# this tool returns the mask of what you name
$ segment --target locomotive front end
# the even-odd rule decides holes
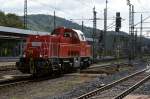
[[[48,40],[51,40],[50,36],[43,36],[35,35],[37,36],[33,35],[35,36],[29,36],[26,41],[24,49],[23,55],[20,59],[20,61],[16,63],[17,68],[22,72],[25,73],[30,73],[34,75],[46,73],[51,71],[49,70],[51,70],[49,65],[50,65],[48,61],[48,55],[49,55],[48,51],[49,45]]]

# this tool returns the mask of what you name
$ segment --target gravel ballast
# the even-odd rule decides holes
[[[77,86],[69,91],[67,92],[61,93],[63,94],[58,94],[52,97],[53,96],[46,96],[38,99],[50,99],[48,98],[53,99],[69,99],[74,98],[86,93],[91,91],[97,88],[98,87],[99,87],[103,84],[107,84],[119,79],[130,74],[132,74],[132,73],[142,69],[146,67],[146,65],[140,62],[141,63],[136,62],[134,63],[138,63],[139,64],[135,64],[135,67],[128,71],[129,70],[125,71],[116,73],[112,75],[108,75],[107,77],[100,76],[96,78],[92,81],[87,83],[85,83],[81,85]]]
[[[102,84],[106,84],[110,83],[115,80],[117,80],[132,73],[142,69],[146,66],[142,63],[134,62],[137,63],[139,63],[135,65],[135,67],[128,69],[130,70],[125,70],[121,72],[116,73],[112,75],[102,75],[90,76],[82,75],[82,77],[79,73],[79,75],[66,75],[62,77],[53,79],[46,80],[38,82],[33,82],[25,84],[18,85],[12,86],[5,88],[0,88],[0,99],[69,99],[77,97],[83,94],[93,90],[99,87],[101,87]]]

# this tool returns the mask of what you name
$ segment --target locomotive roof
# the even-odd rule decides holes
[[[86,40],[85,36],[83,32],[79,30],[73,29],[78,35],[78,36],[81,42],[82,41],[86,41]]]

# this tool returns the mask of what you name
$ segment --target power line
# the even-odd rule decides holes
[[[141,13],[139,14],[144,13],[150,13],[150,11],[143,11],[139,12],[133,12],[136,13]]]
[[[150,18],[150,16],[147,17],[142,20],[143,22],[148,19]],[[135,26],[139,25],[141,22],[141,21],[135,24],[133,25]]]
[[[109,25],[107,26],[107,30],[113,28],[115,25],[115,21],[114,21]]]
[[[74,0],[81,3],[86,7],[89,6],[87,3],[81,1],[84,1],[82,0]],[[87,2],[87,1],[86,0],[86,2]]]
[[[39,1],[34,2],[33,0],[30,1],[36,3],[40,4],[40,5],[45,7],[45,6],[50,8],[56,11],[60,11],[64,13],[67,13],[59,8],[57,8],[54,6],[43,3]]]

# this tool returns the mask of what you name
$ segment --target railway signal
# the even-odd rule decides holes
[[[116,15],[116,26],[115,31],[118,32],[119,32],[119,30],[121,27],[121,21],[120,12],[117,12]]]
[[[119,64],[120,50],[120,38],[119,33],[121,26],[121,21],[120,12],[117,12],[116,15],[116,26],[115,30],[117,34],[116,37],[117,35],[116,39],[117,37],[116,41],[117,39],[117,44],[115,45],[117,45],[116,49],[117,47],[116,52],[116,56],[118,63]],[[120,65],[118,65],[118,66],[119,66]]]

